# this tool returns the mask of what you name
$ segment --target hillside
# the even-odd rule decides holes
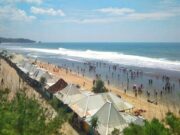
[[[8,38],[0,37],[0,43],[35,43],[36,41],[28,39],[22,38]]]

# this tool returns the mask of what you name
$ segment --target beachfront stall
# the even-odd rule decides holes
[[[53,84],[58,80],[54,78],[53,75],[52,75],[45,70],[37,67],[37,66],[28,61],[22,61],[18,64],[17,64],[20,69],[25,73],[29,74],[29,76],[33,79],[38,80],[36,81],[40,81],[40,80],[42,77],[45,78],[46,82],[46,86],[47,85],[49,86]]]
[[[23,55],[19,54],[12,54],[12,56],[11,61],[16,64],[22,63],[21,62],[26,60],[27,62],[27,57],[26,59]]]
[[[37,68],[33,74],[32,77],[37,80],[40,80],[41,77],[43,77],[47,80],[52,79],[52,77],[47,71],[43,69]]]
[[[106,93],[94,94],[91,94],[87,95],[83,98],[78,101],[70,106],[80,117],[91,117],[95,113],[108,101],[109,101],[114,104],[118,111],[122,111],[129,110],[133,108],[133,105],[130,104],[126,102],[125,101],[114,94],[110,92]]]
[[[57,78],[51,74],[47,71],[43,69],[39,68],[31,62],[29,61],[24,58],[25,59],[23,59],[17,63],[16,64],[18,67],[20,69],[31,78],[35,80],[40,81],[42,77],[43,78],[45,79],[45,85],[44,85],[46,89],[47,89],[57,81]]]
[[[60,91],[58,91],[58,92],[54,94],[57,98],[58,99],[63,102],[63,103],[68,105],[69,107],[72,103],[73,104],[84,97],[85,97],[85,96],[81,90],[75,85],[73,84],[69,84],[69,85]]]
[[[37,68],[33,71],[35,72],[30,72],[30,76],[34,79],[38,81],[42,80],[40,79],[43,78],[44,78],[46,83],[46,89],[47,89],[58,81],[58,78],[57,78],[46,70],[39,68]]]
[[[84,130],[87,131],[90,129],[86,126],[85,122],[86,123],[89,125],[90,125],[90,121],[93,117],[97,116],[98,118],[98,128],[99,126],[98,132],[101,134],[106,132],[111,133],[115,127],[121,131],[129,124],[132,123],[140,125],[142,125],[144,119],[134,116],[131,115],[124,111],[134,108],[132,107],[134,106],[126,102],[121,98],[114,94],[110,92],[107,93],[93,94],[94,93],[88,94],[86,94],[85,97],[70,105],[70,108],[76,113],[78,117],[76,117],[76,123],[77,123],[81,124]],[[111,117],[110,115],[108,119],[107,113],[109,110],[112,116]],[[109,124],[105,121],[108,121],[106,120],[110,119],[110,123]],[[117,125],[112,126],[112,123],[114,123]],[[103,118],[100,116],[105,115]],[[109,105],[111,105],[112,108],[111,109]],[[106,127],[107,125],[108,124],[108,127]],[[107,109],[109,108],[110,110]],[[104,131],[107,130],[109,131]],[[114,118],[113,116],[114,114]],[[99,125],[100,123],[100,127]]]
[[[27,70],[30,76],[31,75],[33,74],[33,73],[37,68],[38,67],[32,64],[27,61],[24,61],[23,65],[21,67]]]
[[[59,79],[57,82],[50,86],[47,90],[50,95],[51,99],[53,97],[53,93],[54,94],[59,91],[60,91],[66,87],[67,87],[68,83],[67,85],[67,81],[66,83],[63,79]]]
[[[135,107],[133,105],[127,102],[115,94],[111,92],[107,92],[109,93],[101,93],[102,97],[107,100],[113,103],[118,110],[119,111],[123,112],[126,111],[131,110]]]
[[[92,94],[94,95],[89,94],[91,95],[86,95],[81,99],[75,103],[70,106],[71,108],[78,116],[82,118],[85,117],[90,117],[96,113],[103,105],[105,101],[104,101],[103,97],[99,94]]]
[[[36,70],[37,68],[37,66],[33,64],[25,58],[24,59],[20,61],[17,63],[15,64],[23,71],[25,72],[23,73],[28,73],[31,77],[32,75]]]
[[[115,128],[119,130],[121,132],[122,132],[124,128],[128,126],[128,124],[122,115],[122,113],[117,110],[113,103],[107,101],[91,118],[88,118],[87,117],[86,122],[90,124],[91,119],[96,117],[98,120],[98,124],[97,131],[102,135],[107,135],[112,133],[112,132]]]

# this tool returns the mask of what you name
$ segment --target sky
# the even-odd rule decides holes
[[[19,37],[32,39],[37,41],[48,42],[180,42],[180,0],[0,0],[0,36],[7,37],[19,38]]]

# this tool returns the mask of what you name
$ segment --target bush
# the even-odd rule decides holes
[[[63,108],[60,109],[62,110],[58,110],[58,116],[57,116],[52,120],[47,123],[46,115],[44,114],[47,114],[45,110],[39,105],[35,99],[30,99],[26,97],[25,93],[21,91],[22,92],[17,93],[13,100],[12,101],[8,101],[6,97],[7,97],[7,94],[0,90],[0,135],[49,135],[57,132],[63,123],[68,120],[68,114],[64,113],[65,112]]]
[[[171,134],[178,135],[180,135],[180,118],[175,117],[170,111],[168,114],[167,112],[167,116],[165,120],[166,124],[169,125]]]
[[[120,135],[120,130],[115,128],[114,129],[111,133],[111,135]]]
[[[95,135],[96,134],[96,130],[98,126],[98,118],[96,117],[92,117],[90,121],[90,129],[89,133]]]
[[[45,77],[41,77],[40,80],[40,82],[43,86],[47,81]]]
[[[123,130],[124,135],[180,135],[180,118],[175,117],[173,114],[174,113],[167,113],[165,120],[165,123],[161,122],[158,120],[157,119],[153,119],[153,120],[149,122],[147,121],[145,121],[145,125],[144,126],[140,126],[132,124],[131,123],[129,127],[128,127]]]

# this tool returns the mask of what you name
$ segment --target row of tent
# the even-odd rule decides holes
[[[131,123],[137,124],[139,125],[143,125],[143,118],[131,115],[126,111],[129,110],[133,109],[133,105],[131,105],[115,94],[111,92],[97,94],[83,90],[82,90],[74,84],[68,84],[62,79],[57,80],[54,76],[46,71],[46,70],[39,68],[31,62],[26,59],[22,57],[21,59],[17,59],[17,54],[12,61],[17,64],[20,69],[26,73],[28,73],[30,77],[38,81],[40,81],[41,76],[42,77],[46,78],[47,82],[47,91],[70,108],[77,114],[79,118],[90,125],[90,122],[93,117],[97,117],[98,119],[98,125],[97,129],[98,133],[105,135],[111,134],[111,133],[115,128],[119,130],[120,132]]]
[[[17,64],[17,66],[25,73],[29,74],[29,76],[33,79],[38,80],[36,81],[40,81],[40,80],[42,77],[45,78],[46,82],[46,87],[48,87],[55,83],[57,80],[57,78],[48,72],[48,71],[41,68],[37,67],[37,65],[33,64],[33,62],[26,59],[24,59],[20,61]]]
[[[133,105],[130,104],[125,101],[121,98],[119,97],[115,94],[111,92],[97,94],[79,89],[76,85],[72,84],[68,84],[65,88],[58,91],[54,93],[54,96],[62,102],[71,108],[79,117],[81,119],[90,125],[90,122],[93,117],[97,117],[98,119],[98,126],[97,131],[101,134],[106,135],[111,134],[111,133],[114,129],[115,128],[120,130],[121,131],[131,123],[137,124],[139,125],[143,125],[143,118],[135,116],[129,114],[127,110],[129,110],[133,109]]]

